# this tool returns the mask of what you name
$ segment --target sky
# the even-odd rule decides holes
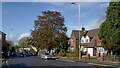
[[[68,28],[67,35],[70,37],[72,30],[78,30],[79,28],[80,27],[85,27],[86,30],[90,30],[92,29],[99,28],[99,23],[100,17],[105,16],[105,11],[106,11],[109,4],[108,2],[75,2],[76,4],[80,4],[80,26],[79,25],[79,12],[78,5],[69,4],[72,2],[2,2],[2,31],[7,34],[7,40],[13,41],[15,45],[18,44],[18,40],[22,38],[22,37],[26,37],[30,35],[31,31],[30,30],[34,28],[34,20],[37,20],[37,16],[42,15],[42,11],[48,11],[46,10],[55,11],[61,12],[61,15],[65,18],[65,22],[64,23]]]

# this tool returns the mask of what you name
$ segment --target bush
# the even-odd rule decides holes
[[[77,53],[68,53],[67,57],[77,57]]]
[[[30,51],[32,54],[36,54],[36,51],[32,49],[30,49]]]
[[[66,51],[63,49],[61,49],[60,52],[60,56],[66,56]]]

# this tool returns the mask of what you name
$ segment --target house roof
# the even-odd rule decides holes
[[[96,29],[88,30],[84,32],[84,36],[89,36],[90,38],[90,43],[84,43],[82,44],[81,42],[81,45],[88,45],[84,47],[94,47],[95,46],[94,42],[95,44],[95,38],[99,30],[99,28]],[[78,39],[79,34],[79,30],[72,30],[73,33],[76,39]],[[80,31],[80,37],[82,37],[82,31]]]
[[[97,46],[95,43],[95,35],[94,37],[90,43],[85,47],[89,48],[87,47],[93,47]]]
[[[82,35],[82,31],[79,30],[72,30],[73,33],[76,39],[78,39],[79,35],[79,31],[80,31],[80,38]]]
[[[85,47],[95,47],[96,46],[95,42],[96,38],[95,38],[98,33],[99,29],[92,29],[94,30],[89,30],[87,34],[87,36],[88,36],[91,38],[90,41],[91,39],[90,43]]]
[[[88,30],[86,36],[93,37],[98,33],[99,29],[91,29],[93,30]]]
[[[88,30],[84,32],[84,36],[90,36],[88,37],[93,38],[93,35],[94,37],[97,33],[99,29],[100,28],[96,29]],[[74,30],[71,31],[74,33],[76,39],[78,39],[79,33],[79,31],[80,31],[80,37],[82,37],[82,31],[79,30]]]
[[[0,34],[2,34],[7,35],[1,31],[0,30]]]

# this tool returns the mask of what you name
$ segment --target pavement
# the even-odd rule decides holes
[[[77,62],[65,61],[64,59],[64,62],[61,58],[53,57],[55,59],[51,60],[43,60],[39,57],[25,57],[17,58],[19,57],[16,57],[8,59],[4,64],[3,62],[2,68],[42,68],[40,67],[45,68],[54,68],[52,67],[57,68],[55,67],[59,68],[63,67],[61,68],[80,68],[82,67],[87,68],[92,67],[95,68],[93,67],[97,68],[95,67],[100,68],[109,68],[111,67],[103,66],[99,66],[85,63]]]
[[[0,68],[2,67],[2,64],[8,59],[0,59]]]
[[[62,57],[60,58],[59,56],[59,60],[74,62],[77,62],[90,64],[98,66],[104,66],[115,67],[119,67],[120,68],[120,62],[116,63],[118,62],[114,63],[108,62],[103,62],[92,60],[85,60],[79,59],[81,60],[77,59],[72,59],[64,57]]]

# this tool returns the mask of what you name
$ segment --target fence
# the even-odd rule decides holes
[[[106,55],[104,58],[105,61],[120,61],[120,55],[118,56],[114,55],[110,56],[112,55],[108,56],[110,55]]]

